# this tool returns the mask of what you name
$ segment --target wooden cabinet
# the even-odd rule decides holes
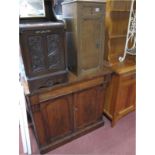
[[[50,23],[42,23],[42,26],[40,23],[34,24],[20,24],[20,43],[22,59],[23,60],[26,76],[28,80],[29,86],[31,91],[35,91],[43,87],[47,87],[52,86],[56,84],[66,82],[67,80],[66,56],[65,53],[65,42],[64,37],[65,39],[64,26],[62,22],[54,24],[52,22]]]
[[[124,55],[124,51],[125,47],[128,24],[131,5],[131,0],[125,0],[127,1],[120,0],[118,1],[112,0],[106,2],[105,28],[105,50],[104,57],[107,63],[106,64],[111,68],[114,73],[112,77],[112,80],[108,87],[106,91],[106,95],[105,102],[104,112],[112,121],[112,126],[114,126],[117,121],[124,116],[135,109],[136,88],[136,80],[135,76],[136,72],[135,67],[136,62],[135,61],[135,56],[131,55],[127,55],[125,61],[123,62],[119,62],[119,57]],[[137,9],[135,8],[136,6],[134,2],[134,4],[134,9]]]
[[[114,126],[117,121],[124,116],[135,109],[136,95],[136,76],[135,65],[133,64],[131,65],[126,65],[128,66],[120,65],[118,66],[113,68],[114,72],[113,77],[112,75],[112,80],[108,87],[106,91],[106,96],[105,101],[104,112],[112,121],[112,126]]]
[[[110,74],[106,74],[108,75],[104,75],[96,77],[92,77],[88,79],[74,80],[80,78],[76,78],[71,82],[66,85],[57,88],[49,89],[51,90],[46,89],[32,94],[26,95],[28,103],[28,108],[33,121],[34,132],[36,136],[39,148],[41,153],[44,153],[75,138],[88,132],[103,125],[104,124],[103,117],[104,93],[106,86],[109,81]]]
[[[74,73],[79,76],[82,75],[87,75],[91,73],[95,73],[101,70],[103,65],[104,41],[104,21],[105,3],[100,1],[85,1],[75,0],[77,1],[70,0],[72,1],[67,1],[62,3],[62,7],[63,17],[66,22],[67,32],[67,42],[68,62],[68,66],[70,70]]]
[[[25,79],[27,80],[29,87],[30,91],[33,92],[41,88],[45,87],[49,87],[66,82],[67,80],[67,71],[68,71],[67,67],[66,58],[65,37],[64,22],[56,19],[54,12],[53,12],[51,0],[46,0],[45,3],[45,11],[46,17],[30,18],[21,18],[19,27],[20,29],[20,40],[21,58],[24,66],[25,74]]]

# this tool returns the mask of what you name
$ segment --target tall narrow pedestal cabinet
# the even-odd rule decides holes
[[[88,0],[90,1],[83,0],[85,1],[79,0],[67,0],[62,3],[62,9],[63,17],[66,22],[67,32],[67,42],[68,62],[68,66],[70,70],[74,73],[79,76],[82,75],[87,75],[91,73],[95,73],[101,70],[103,65],[104,41],[104,23],[105,5],[104,1],[98,0]]]

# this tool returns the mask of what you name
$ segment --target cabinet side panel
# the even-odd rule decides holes
[[[106,98],[105,96],[104,112],[110,119],[113,119],[114,115],[115,107],[115,105],[117,94],[119,82],[119,78],[117,76],[113,75],[112,77],[112,81],[111,81],[106,89],[105,94]]]
[[[63,4],[62,7],[63,17],[66,22],[67,32],[66,31],[67,48],[68,57],[67,57],[68,65],[69,71],[70,69],[73,73],[77,74],[78,70],[77,69],[78,63],[77,58],[78,60],[77,55],[78,51],[77,34],[78,36],[77,29],[77,4],[75,3],[66,3],[68,4]]]

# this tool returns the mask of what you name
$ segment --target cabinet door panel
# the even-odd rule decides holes
[[[45,124],[46,131],[48,136],[48,140],[53,140],[57,138],[61,137],[72,132],[72,128],[73,124],[72,119],[72,96],[70,95],[62,97],[61,97],[57,99],[54,99],[50,101],[43,103],[41,109],[42,113]]]
[[[75,108],[75,128],[81,128],[86,126],[94,122],[102,117],[103,101],[103,92],[102,94],[99,86],[97,87],[91,88],[74,94]]]
[[[32,28],[27,27],[20,31],[20,40],[21,52],[27,76],[31,77],[44,74],[50,74],[57,71],[63,70],[66,68],[65,47],[65,36],[63,27],[61,28],[57,28],[53,26],[45,28],[47,24],[42,24],[45,26],[37,28],[38,24],[34,25],[32,23]]]
[[[90,18],[85,18],[81,20],[80,30],[81,30],[80,44],[80,48],[81,54],[80,52],[81,68],[82,70],[95,69],[99,66],[100,62],[100,57],[102,52],[101,49],[101,22],[100,18],[88,19]]]
[[[28,44],[31,57],[29,58],[31,58],[32,72],[37,72],[41,70],[45,69],[44,55],[43,48],[43,38],[40,36],[30,36],[28,39]]]
[[[37,75],[44,74],[47,72],[46,69],[45,57],[44,48],[44,40],[42,36],[34,34],[31,30],[28,34],[27,31],[20,36],[20,40],[21,52],[24,64],[26,70],[25,71],[28,77],[29,77]]]
[[[61,70],[65,69],[65,61],[64,63],[65,57],[63,52],[64,46],[63,47],[64,43],[63,37],[64,38],[63,34],[49,34],[51,35],[47,35],[47,48],[48,54],[47,52],[48,60],[48,65],[49,69],[53,71],[57,70]]]
[[[134,75],[130,75],[130,76],[126,78],[127,77],[123,77],[121,80],[123,81],[120,86],[120,88],[118,94],[118,98],[119,100],[117,105],[117,109],[118,115],[123,115],[127,113],[133,109],[135,108],[136,92],[135,93],[136,89],[136,85],[135,78],[134,80],[132,76]]]

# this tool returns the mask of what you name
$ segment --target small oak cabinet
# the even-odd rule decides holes
[[[76,0],[71,0],[67,1],[67,0],[62,3],[62,11],[63,17],[66,22],[67,32],[67,41],[68,63],[68,68],[74,73],[79,76],[82,75],[86,75],[92,73],[96,74],[95,73],[101,70],[103,65],[104,41],[104,23],[105,3],[102,1],[97,0],[99,1],[92,0],[88,1]]]

